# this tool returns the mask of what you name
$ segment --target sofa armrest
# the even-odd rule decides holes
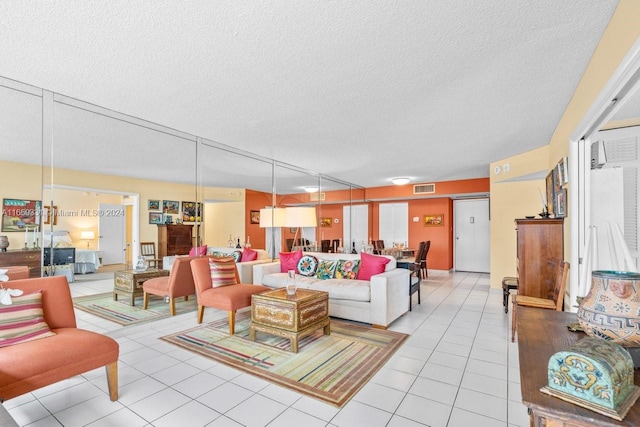
[[[240,279],[240,283],[245,284],[253,284],[253,276],[254,266],[258,264],[262,264],[271,261],[263,259],[262,260],[258,259],[253,261],[242,261],[236,264],[238,271]]]
[[[408,269],[400,268],[391,270],[372,276],[370,280],[371,302],[371,322],[372,324],[386,327],[399,317],[408,311],[409,291],[409,279],[410,273]]]
[[[258,263],[253,266],[253,284],[262,285],[263,277],[270,274],[280,273],[280,262],[279,261],[275,262]]]

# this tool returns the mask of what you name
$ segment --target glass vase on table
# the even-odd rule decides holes
[[[297,285],[296,283],[295,270],[288,270],[288,274],[286,286],[286,291],[288,296],[292,296],[296,294]]]

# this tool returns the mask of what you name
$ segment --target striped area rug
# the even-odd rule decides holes
[[[73,298],[73,303],[75,308],[117,323],[123,326],[133,325],[165,318],[170,316],[169,308],[169,304],[164,302],[163,298],[156,296],[150,296],[148,310],[142,309],[143,301],[142,297],[136,298],[134,307],[129,304],[129,299],[120,295],[118,301],[113,301],[113,293],[104,293]],[[183,297],[176,299],[176,314],[179,314],[191,311],[195,311],[197,307],[196,296],[192,295],[187,302]]]
[[[340,407],[344,405],[375,374],[403,343],[407,334],[371,328],[363,325],[331,319],[331,335],[324,336],[322,329],[300,341],[298,354],[291,353],[289,340],[260,332],[256,333],[256,343],[248,339],[249,313],[238,313],[236,321],[236,335],[228,336],[227,318],[163,337],[163,340],[227,365],[280,385]]]

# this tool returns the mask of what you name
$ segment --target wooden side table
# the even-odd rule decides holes
[[[323,327],[325,336],[330,334],[330,320],[328,314],[328,292],[305,289],[298,289],[295,295],[289,297],[283,288],[252,295],[251,320],[249,334],[249,339],[255,341],[256,330],[289,339],[291,343],[291,351],[297,354],[299,340]]]
[[[143,283],[147,280],[157,277],[167,276],[171,273],[167,270],[156,269],[152,268],[139,273],[135,270],[126,270],[114,272],[114,283],[113,298],[116,302],[118,299],[118,295],[123,295],[129,298],[131,307],[135,305],[135,297],[143,295]]]

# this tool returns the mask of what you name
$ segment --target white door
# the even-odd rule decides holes
[[[343,206],[343,242],[344,252],[350,253],[354,247],[357,252],[360,252],[362,245],[366,245],[368,241],[368,205],[355,205],[351,206]]]
[[[454,245],[454,267],[456,271],[486,272],[490,272],[490,234],[489,211],[489,199],[474,199],[470,200],[454,200],[454,234],[455,238]]]
[[[111,264],[125,264],[126,238],[125,226],[126,222],[125,206],[121,205],[107,204],[99,203],[99,249],[102,253],[102,264],[106,265]]]

